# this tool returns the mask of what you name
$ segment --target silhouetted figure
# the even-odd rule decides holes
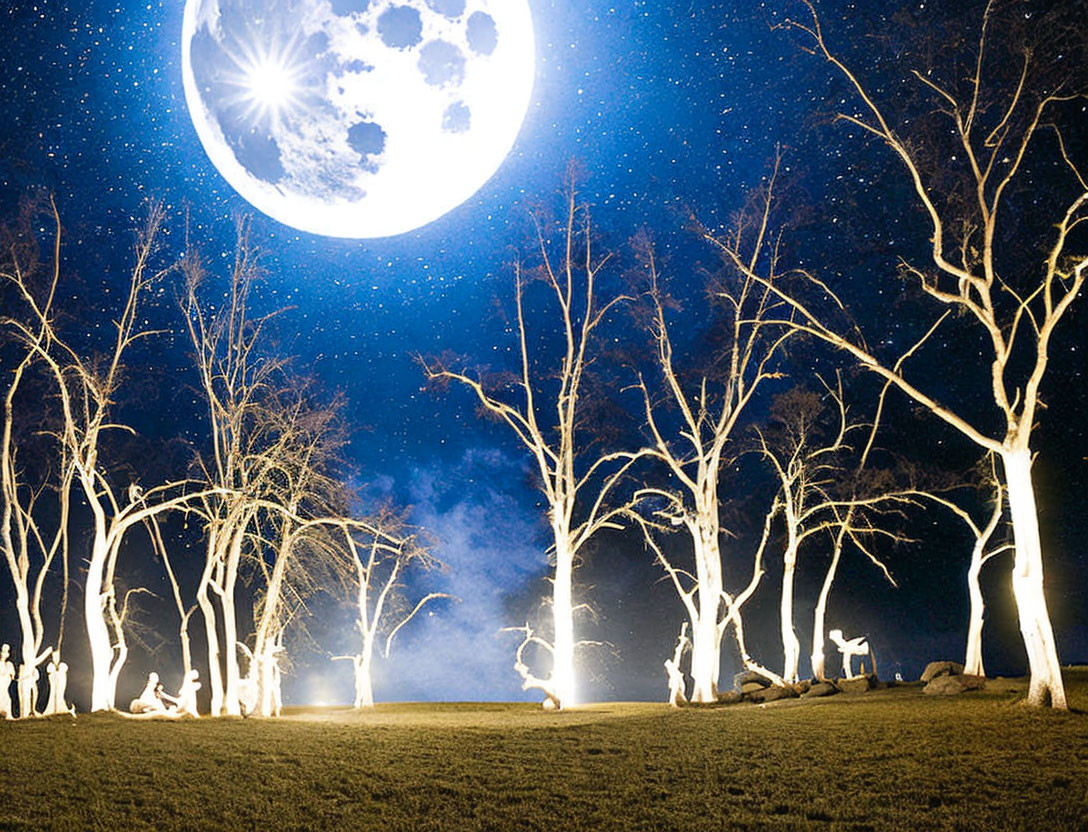
[[[199,718],[196,693],[201,686],[198,680],[199,675],[197,669],[192,669],[186,675],[177,695],[174,699],[175,704],[174,711],[177,716],[188,715]]]
[[[143,690],[138,698],[131,701],[129,711],[135,714],[154,713],[165,713],[167,707],[164,701],[163,687],[156,672],[150,672]]]
[[[676,707],[687,702],[685,694],[685,682],[680,667],[683,654],[690,647],[690,641],[686,634],[688,622],[684,621],[672,658],[665,660],[664,665],[669,679],[669,703],[672,707]]]
[[[12,701],[10,693],[10,688],[15,676],[15,667],[9,658],[10,646],[5,643],[0,648],[0,716],[7,719],[13,719],[14,715],[12,711]]]
[[[59,650],[54,650],[50,662],[47,667],[47,676],[49,684],[49,691],[47,697],[47,703],[42,715],[50,715],[66,713],[74,713],[74,708],[70,708],[66,702],[66,690],[68,671],[68,665],[60,659]]]

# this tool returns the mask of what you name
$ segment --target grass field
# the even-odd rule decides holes
[[[1048,830],[1088,830],[1088,670],[1073,670],[1067,676],[1073,712],[1059,714],[1020,707],[1015,693],[985,692],[935,700],[912,685],[855,696],[673,711],[657,704],[603,704],[556,714],[526,704],[388,704],[362,716],[346,710],[293,711],[280,720],[133,721],[107,714],[0,724],[0,830],[477,830]]]

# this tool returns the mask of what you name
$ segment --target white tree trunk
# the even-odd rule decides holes
[[[210,557],[206,564],[197,592],[197,601],[203,617],[207,649],[207,656],[209,672],[208,684],[211,701],[211,716],[221,716],[224,696],[220,664],[221,660],[218,633],[218,621],[213,603],[208,593],[213,579],[212,571],[215,563]],[[209,546],[215,545],[210,542]]]
[[[574,659],[573,560],[570,542],[565,531],[557,527],[555,531],[556,553],[556,565],[553,580],[553,617],[554,625],[553,664],[551,676],[552,687],[560,709],[572,706],[576,700]]]
[[[828,567],[815,608],[813,622],[811,662],[813,678],[817,680],[826,680],[826,657],[824,649],[826,642],[826,612],[829,595],[837,572],[837,568],[841,555],[841,537],[836,542],[831,561]]]
[[[221,604],[224,633],[224,644],[230,646],[223,654],[224,671],[223,680],[223,714],[230,716],[241,716],[240,691],[241,676],[238,663],[237,652],[233,647],[238,641],[235,591],[242,546],[249,517],[233,530],[228,557],[225,566]],[[262,663],[260,655],[257,662]]]
[[[192,668],[192,660],[191,639],[188,627],[191,610],[181,616],[181,622],[179,628],[179,635],[183,660],[183,664],[184,676],[188,676]]]
[[[113,691],[111,687],[111,668],[113,653],[104,607],[105,603],[103,581],[107,555],[106,535],[101,508],[92,506],[95,513],[95,532],[84,588],[84,614],[92,661],[92,685],[91,712],[110,710],[113,706]],[[85,493],[92,493],[93,484],[84,483]]]
[[[39,715],[36,707],[38,696],[38,672],[34,664],[22,664],[19,669],[17,681],[17,695],[19,703],[19,718],[25,718]]]
[[[284,623],[281,619],[281,597],[294,542],[292,534],[284,528],[277,549],[276,561],[268,582],[256,629],[254,653],[261,665],[259,685],[262,716],[269,716],[278,711],[275,702],[278,696],[278,655],[281,647]],[[299,508],[293,502],[288,508],[293,515]]]
[[[129,651],[125,640],[123,631],[118,627],[117,632],[118,640],[114,648],[116,654],[111,666],[109,676],[109,709],[113,711],[116,707],[116,691],[120,674],[127,659]]]
[[[716,617],[717,606],[706,609],[711,604],[703,604],[703,595],[700,591],[700,615],[692,623],[692,649],[691,668],[692,688],[691,701],[695,703],[708,703],[717,701],[717,678],[719,667],[719,654],[720,642],[718,636],[719,629]]]
[[[718,536],[717,505],[699,512],[690,524],[695,551],[696,577],[698,584],[698,616],[692,618],[692,653],[690,674],[692,679],[691,701],[695,703],[712,703],[717,701],[720,662],[722,630],[719,626],[719,614],[723,587]]]
[[[237,654],[234,650],[226,650],[223,654],[225,667],[223,695],[223,714],[230,716],[241,716],[240,699],[240,673],[238,665]],[[231,646],[237,642],[237,628],[235,602],[232,581],[224,593],[222,600],[224,635],[224,643]]]
[[[783,679],[789,683],[796,683],[798,679],[798,670],[800,655],[800,644],[793,626],[793,610],[794,578],[796,569],[797,543],[791,539],[784,557],[784,566],[780,607],[780,626],[784,652]]]
[[[21,649],[20,653],[22,661],[20,669],[27,667],[36,668],[38,659],[29,601],[29,594],[26,588],[16,582],[16,605],[21,631]],[[29,716],[34,709],[33,703],[29,711],[23,710],[22,695],[22,690],[20,687],[20,716]]]
[[[982,655],[982,634],[984,622],[984,600],[981,590],[979,578],[983,562],[983,548],[980,542],[974,549],[967,576],[970,603],[969,620],[964,667],[964,673],[968,675],[985,676]]]
[[[372,663],[374,637],[372,632],[369,637],[365,638],[362,653],[355,659],[355,700],[354,707],[358,709],[374,707],[374,700],[371,669]]]
[[[259,712],[262,717],[269,717],[277,715],[277,699],[278,695],[277,684],[277,658],[274,652],[267,650],[262,654],[257,654],[257,675],[259,695]]]
[[[1035,706],[1045,705],[1048,697],[1053,708],[1066,709],[1067,705],[1062,676],[1044,591],[1043,567],[1037,510],[1031,474],[1031,453],[1027,447],[1012,446],[1001,452],[1015,541],[1015,554],[1012,578],[1013,591],[1017,606],[1020,627],[1029,661],[1030,675],[1028,703]]]

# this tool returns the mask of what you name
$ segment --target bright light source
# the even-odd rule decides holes
[[[249,96],[267,110],[277,111],[284,107],[292,98],[297,89],[291,69],[285,64],[265,59],[259,63],[249,67],[246,79]]]
[[[242,75],[240,84],[252,118],[256,120],[269,120],[276,122],[282,116],[298,106],[302,89],[299,82],[300,72],[297,63],[292,60],[289,47],[268,53],[252,55],[241,67]]]

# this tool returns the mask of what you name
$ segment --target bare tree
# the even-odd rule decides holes
[[[658,284],[658,271],[652,248],[644,245],[643,257],[650,286],[651,328],[664,395],[660,402],[640,373],[639,382],[651,444],[648,455],[660,461],[668,471],[669,485],[641,488],[635,496],[651,509],[655,521],[639,518],[647,540],[684,603],[691,623],[691,702],[716,702],[722,639],[731,620],[737,627],[738,644],[744,656],[741,608],[753,592],[763,569],[756,567],[750,588],[734,598],[723,585],[719,486],[724,468],[733,462],[738,422],[763,381],[780,376],[775,362],[790,332],[778,325],[766,326],[766,317],[773,317],[780,302],[768,288],[747,275],[713,288],[724,299],[728,341],[724,357],[714,376],[703,375],[688,383],[676,369],[666,310],[668,302]],[[766,260],[772,275],[776,266],[776,241],[767,236],[774,175],[766,190],[757,196],[750,209],[738,215],[732,239],[737,247],[745,247],[749,272]],[[694,573],[676,569],[653,538],[651,527],[683,526],[691,537]],[[766,546],[769,521],[782,505],[776,500],[769,513],[767,529],[756,553],[757,565]],[[671,430],[662,419],[666,404],[680,416]],[[745,663],[758,672],[770,673],[747,658]]]
[[[787,683],[797,683],[801,648],[794,627],[794,585],[799,555],[804,545],[814,539],[832,541],[832,554],[813,613],[812,667],[814,678],[825,678],[824,656],[826,607],[844,545],[851,542],[873,563],[893,586],[897,585],[886,565],[874,552],[869,541],[878,536],[897,543],[907,539],[882,520],[888,514],[899,516],[898,506],[909,501],[911,496],[892,491],[863,494],[859,482],[875,436],[878,420],[869,425],[851,421],[839,373],[834,386],[825,383],[824,395],[795,388],[777,397],[771,407],[771,429],[757,431],[760,450],[779,482],[780,515],[785,529],[780,615],[784,660],[782,676]],[[847,462],[855,453],[851,437],[869,428],[869,436],[856,467],[850,470]],[[828,410],[834,412],[830,424],[821,424]]]
[[[50,199],[50,210],[55,226],[52,263],[40,263],[37,241],[25,226],[8,238],[0,276],[30,310],[26,316],[5,315],[0,321],[5,333],[7,346],[14,351],[14,366],[4,392],[4,421],[0,449],[0,495],[2,502],[0,541],[13,584],[20,631],[20,674],[34,682],[37,669],[53,650],[44,646],[46,626],[42,616],[42,600],[46,578],[58,553],[63,561],[65,574],[57,646],[59,651],[63,628],[63,608],[67,599],[67,579],[68,519],[73,471],[64,442],[56,442],[44,452],[54,459],[45,465],[40,481],[29,481],[29,467],[21,464],[19,436],[30,432],[16,424],[16,411],[26,412],[17,406],[26,381],[42,351],[48,350],[53,331],[49,324],[60,275],[60,222],[55,203]],[[36,684],[21,686],[21,716],[28,716],[35,711]],[[57,517],[50,530],[42,519],[43,498],[50,492],[56,493],[56,504],[50,506]],[[31,421],[41,439],[53,439],[43,427],[41,407],[35,407]],[[39,300],[32,283],[39,268],[50,272]]]
[[[475,395],[484,413],[506,424],[526,448],[536,465],[547,504],[552,537],[552,590],[553,640],[546,649],[553,661],[548,678],[531,677],[522,661],[520,648],[516,665],[527,687],[539,687],[548,699],[565,708],[576,701],[575,653],[573,571],[588,541],[602,529],[618,527],[617,519],[624,509],[606,503],[637,455],[625,452],[589,454],[583,415],[586,374],[594,356],[594,335],[615,305],[629,299],[621,294],[603,302],[598,298],[598,280],[610,257],[595,252],[588,210],[578,204],[573,186],[567,190],[559,256],[550,253],[547,231],[539,220],[536,226],[540,265],[530,272],[519,262],[515,267],[515,293],[520,371],[503,389],[493,389],[482,377],[438,359],[421,362],[430,381],[455,381],[468,387]],[[556,302],[562,347],[556,360],[549,363],[542,350],[538,356],[527,325],[523,301],[530,280],[543,280]]]
[[[201,298],[210,278],[198,251],[189,249],[180,265],[186,288],[181,301],[208,416],[211,439],[211,452],[196,459],[203,479],[218,490],[203,501],[202,510],[205,526],[205,562],[195,595],[204,622],[209,668],[208,682],[212,714],[240,715],[240,675],[235,646],[239,640],[236,601],[238,578],[249,534],[277,465],[274,439],[270,450],[266,436],[256,424],[263,399],[278,382],[285,362],[262,352],[261,336],[271,316],[253,317],[249,310],[250,293],[260,274],[256,252],[250,242],[248,222],[239,221],[236,249],[224,303]]]
[[[182,304],[210,424],[211,449],[196,460],[207,489],[199,510],[206,528],[204,565],[196,592],[208,647],[212,715],[256,712],[269,717],[278,714],[287,627],[300,623],[307,612],[307,601],[324,579],[341,570],[345,552],[356,543],[352,535],[372,533],[380,543],[382,570],[391,547],[399,550],[408,544],[391,542],[365,521],[352,519],[352,496],[343,484],[339,452],[348,439],[341,417],[343,399],[321,400],[312,383],[294,376],[287,361],[270,353],[265,344],[265,329],[272,316],[254,317],[249,299],[261,272],[246,220],[240,222],[234,260],[223,303],[207,298],[210,278],[198,253],[190,248],[180,266],[186,281]],[[254,618],[252,635],[239,639],[239,582],[243,577],[251,588]],[[392,589],[408,560],[431,561],[414,547],[402,550],[382,598]],[[372,644],[364,639],[367,679]],[[243,677],[237,650],[249,660]],[[381,618],[381,609],[374,618],[363,617],[366,628]]]
[[[433,568],[438,564],[405,528],[402,520],[386,508],[366,522],[344,520],[339,526],[343,549],[350,563],[348,583],[351,587],[358,616],[356,622],[361,640],[359,653],[349,656],[335,656],[332,660],[351,660],[354,668],[355,695],[354,707],[360,709],[374,707],[372,676],[374,650],[379,634],[385,631],[386,637],[383,655],[388,658],[394,636],[431,602],[443,598],[454,598],[447,593],[429,592],[412,606],[406,605],[401,594],[403,577],[408,570]]]
[[[937,102],[931,113],[905,114],[896,124],[892,104],[879,101],[877,88],[848,66],[829,45],[813,3],[802,0],[809,17],[783,24],[807,38],[813,52],[827,60],[856,96],[859,107],[840,113],[838,119],[881,141],[904,168],[928,227],[930,268],[902,258],[900,271],[943,311],[926,337],[947,321],[977,328],[991,352],[977,366],[988,378],[993,404],[1004,426],[996,432],[989,428],[990,414],[945,405],[909,378],[902,363],[880,359],[856,333],[829,322],[822,309],[776,289],[793,311],[800,328],[848,352],[865,368],[879,375],[983,449],[1000,457],[1015,538],[1013,589],[1030,669],[1029,704],[1068,707],[1043,585],[1043,558],[1031,468],[1031,438],[1040,404],[1040,389],[1052,351],[1052,337],[1088,277],[1088,256],[1070,251],[1074,232],[1088,217],[1088,178],[1071,154],[1061,126],[1065,102],[1083,96],[1083,89],[1069,88],[1069,75],[1048,80],[1039,49],[1023,48],[1015,74],[1008,78],[1009,56],[996,51],[994,26],[1003,24],[997,3],[987,4],[966,80],[942,82],[930,66],[910,75]],[[1022,225],[1005,204],[1016,189],[1038,195],[1037,211],[1056,205],[1048,238],[1025,240],[1017,231]],[[1069,74],[1083,63],[1074,57],[1061,64]],[[1037,47],[1046,45],[1042,39],[1056,34],[1039,32]],[[829,296],[833,292],[824,282],[815,282]],[[1066,21],[1070,31],[1077,31],[1080,22]],[[935,120],[944,120],[939,130],[929,130]],[[1058,170],[1066,171],[1065,181],[1056,180]]]
[[[991,541],[1005,519],[1005,488],[1000,479],[997,469],[995,455],[987,453],[981,467],[982,472],[981,485],[989,494],[989,513],[983,522],[976,521],[972,514],[958,503],[934,490],[919,491],[911,490],[905,494],[934,502],[953,512],[968,528],[974,539],[967,575],[969,602],[969,614],[964,665],[964,674],[985,676],[982,654],[982,636],[985,617],[985,602],[980,583],[980,577],[983,566],[996,556],[1015,549],[1014,545],[1006,543],[990,547]]]
[[[768,433],[757,428],[758,440],[764,458],[773,469],[779,484],[779,498],[786,537],[782,554],[783,564],[779,610],[780,630],[784,653],[782,679],[790,685],[799,681],[800,643],[794,628],[794,588],[798,557],[803,541],[828,529],[827,511],[835,501],[827,492],[832,483],[829,478],[837,467],[834,457],[843,449],[848,428],[843,402],[839,400],[840,420],[833,439],[828,445],[814,445],[815,422],[823,410],[820,395],[807,391],[793,390],[778,396],[771,407],[771,419],[778,422],[778,436],[769,439]]]
[[[84,582],[84,616],[92,660],[92,711],[113,709],[117,679],[128,653],[124,627],[129,599],[137,587],[119,598],[116,584],[118,556],[128,532],[156,515],[184,506],[199,495],[187,493],[185,481],[171,482],[144,489],[134,482],[124,488],[114,483],[100,457],[103,435],[110,430],[128,430],[112,420],[112,406],[124,374],[124,358],[130,347],[147,334],[140,313],[141,303],[166,272],[153,267],[157,236],[164,218],[162,205],[150,203],[146,221],[137,234],[133,264],[121,312],[114,322],[114,339],[104,353],[81,352],[58,331],[51,304],[37,305],[27,285],[19,287],[30,319],[14,324],[53,382],[59,407],[57,437],[63,448],[62,456],[73,472],[63,481],[77,485],[92,517],[90,552]]]
[[[285,653],[284,636],[288,625],[306,612],[307,599],[315,592],[325,573],[335,573],[342,554],[336,540],[339,530],[349,523],[350,495],[338,476],[339,452],[347,438],[340,416],[344,400],[319,401],[308,384],[296,380],[264,397],[255,423],[266,438],[263,453],[271,460],[268,489],[259,502],[260,512],[254,519],[247,547],[257,579],[257,596],[254,608],[254,630],[249,672],[251,691],[262,717],[278,712],[279,670]]]

